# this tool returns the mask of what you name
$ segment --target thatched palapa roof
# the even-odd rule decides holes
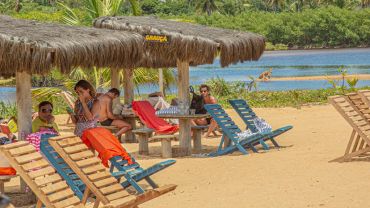
[[[51,68],[55,67],[60,68],[62,72],[67,73],[76,66],[87,67],[95,66],[100,67],[112,67],[119,68],[132,67],[142,58],[143,50],[143,36],[134,33],[99,29],[86,27],[76,27],[64,25],[47,23],[43,23],[27,20],[20,20],[5,16],[0,15],[0,76],[7,76],[14,75],[15,71],[17,70],[40,74],[48,72]]]
[[[142,61],[141,66],[156,67],[176,66],[176,59],[178,58],[182,61],[189,61],[191,65],[207,64],[213,63],[214,59],[220,54],[221,66],[225,66],[234,63],[252,60],[257,60],[262,54],[265,48],[265,40],[262,36],[252,33],[223,29],[188,23],[167,20],[163,20],[153,17],[144,17],[126,16],[124,17],[103,17],[99,18],[94,21],[94,26],[98,28],[107,28],[111,29],[135,32],[145,35],[151,34],[160,35],[166,35],[170,37],[169,43],[165,43],[145,42],[145,48],[147,52],[146,57]]]

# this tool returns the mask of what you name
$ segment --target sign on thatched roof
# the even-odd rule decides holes
[[[17,70],[40,74],[45,73],[54,67],[59,68],[62,72],[67,73],[76,66],[89,67],[93,66],[122,68],[134,66],[142,57],[144,40],[141,35],[128,32],[122,32],[85,27],[75,27],[64,25],[47,23],[43,23],[27,20],[20,20],[5,16],[0,15],[0,76],[5,76],[14,75],[15,71]]]
[[[217,28],[194,24],[167,20],[163,20],[153,17],[137,17],[132,16],[128,17],[103,17],[99,18],[94,21],[94,26],[100,28],[106,28],[126,31],[137,32],[143,35],[162,35],[169,36],[171,40],[169,44],[164,44],[160,42],[150,42],[146,41],[145,48],[150,53],[142,63],[143,66],[155,67],[160,66],[175,66],[177,57],[182,61],[188,61],[193,65],[212,63],[217,56],[220,55],[221,65],[224,66],[234,63],[252,60],[257,60],[263,53],[265,46],[265,41],[262,36],[252,33]]]

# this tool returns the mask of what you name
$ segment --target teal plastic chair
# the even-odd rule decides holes
[[[245,100],[240,99],[236,99],[234,100],[229,100],[229,102],[234,109],[242,119],[246,125],[248,130],[249,128],[253,134],[259,132],[255,125],[253,121],[253,119],[257,117],[255,113]],[[264,133],[265,137],[263,140],[269,139],[273,143],[275,147],[280,147],[278,143],[276,142],[274,138],[283,133],[293,128],[293,126],[289,125],[277,129],[270,132]]]
[[[217,123],[222,130],[223,134],[217,151],[208,154],[208,156],[214,157],[223,155],[231,153],[238,150],[244,154],[248,154],[247,149],[251,149],[255,152],[258,152],[254,146],[259,144],[261,139],[265,137],[265,135],[258,133],[252,135],[248,137],[243,139],[239,139],[237,135],[238,133],[242,132],[240,129],[230,117],[222,108],[219,104],[205,104],[205,108],[207,111]],[[224,147],[226,137],[230,139],[231,143]]]

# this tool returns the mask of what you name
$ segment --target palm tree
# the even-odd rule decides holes
[[[197,0],[196,5],[196,9],[201,11],[202,12],[206,12],[209,17],[213,12],[214,12],[218,10],[218,8],[215,2],[215,0]]]

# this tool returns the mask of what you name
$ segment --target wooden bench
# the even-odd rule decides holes
[[[193,133],[192,137],[193,143],[193,148],[195,153],[201,153],[202,149],[201,137],[202,135],[203,130],[208,128],[210,126],[192,126],[191,129]]]
[[[0,176],[0,194],[4,194],[5,193],[4,190],[5,182],[9,182],[11,179],[12,178],[17,176],[15,175],[11,175],[7,176]]]
[[[152,141],[156,141],[160,140],[161,141],[162,155],[163,158],[171,158],[172,156],[172,152],[171,141],[174,140],[178,140],[178,136],[177,134],[163,135],[158,135],[152,136],[154,130],[149,128],[142,128],[140,129],[136,129],[132,131],[133,133],[138,135],[139,145],[139,154],[146,155],[150,154],[149,153],[149,142]]]
[[[132,129],[132,133],[136,134],[138,136],[139,146],[139,154],[144,155],[149,155],[149,148],[148,141],[150,137],[152,137],[154,130],[149,128],[142,128],[133,130]]]

